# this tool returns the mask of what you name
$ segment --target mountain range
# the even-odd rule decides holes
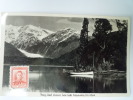
[[[5,39],[6,45],[7,43],[12,45],[13,46],[23,54],[28,57],[35,58],[41,57],[48,58],[56,58],[60,57],[60,56],[72,51],[72,50],[76,49],[79,45],[80,32],[77,31],[71,28],[67,28],[61,29],[56,32],[50,31],[50,30],[35,26],[32,25],[20,26],[7,25],[6,27],[5,34]],[[90,40],[93,37],[89,37]],[[8,46],[5,47],[8,48]],[[30,55],[27,55],[28,54]],[[30,56],[31,55],[33,56]]]

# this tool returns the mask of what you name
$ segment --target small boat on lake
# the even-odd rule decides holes
[[[71,75],[93,75],[95,73],[92,71],[88,71],[90,72],[70,72]]]
[[[81,77],[86,78],[93,78],[94,75],[69,75],[72,77],[80,77],[83,78]]]

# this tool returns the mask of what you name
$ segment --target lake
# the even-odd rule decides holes
[[[113,78],[109,76],[105,75],[94,75],[94,77],[89,76],[87,77],[81,77],[71,76],[65,73],[64,74],[64,70],[70,70],[73,68],[69,67],[54,67],[36,66],[30,66],[29,77],[29,88],[24,91],[32,92],[36,92],[43,93],[47,92],[58,93],[125,93],[127,92],[126,85],[126,78]],[[5,95],[8,91],[10,91],[9,84],[9,71],[10,67],[8,66],[4,66],[3,81],[3,91]]]

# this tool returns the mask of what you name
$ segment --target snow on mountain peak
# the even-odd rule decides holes
[[[27,57],[41,57],[37,55],[35,55],[38,54],[49,57],[57,57],[65,53],[70,51],[78,46],[78,42],[80,35],[81,34],[77,31],[71,28],[65,28],[58,31],[57,32],[53,32],[46,29],[40,28],[42,27],[38,27],[31,25],[19,26],[15,26],[11,25],[6,28],[6,34],[10,41],[8,42],[11,44],[21,51],[22,53],[26,55],[31,55]],[[65,45],[65,49],[63,48]],[[58,51],[60,52],[58,55]],[[35,54],[34,56],[33,54],[34,52]],[[66,45],[69,44],[70,42],[70,45]],[[28,54],[31,53],[32,53],[32,54]],[[7,42],[7,39],[6,40]]]
[[[20,27],[11,25],[6,25],[5,29],[6,27],[5,34],[5,40],[8,44],[9,43],[17,39],[17,38],[20,33],[18,31],[21,26]]]
[[[68,38],[70,38],[71,36],[76,36],[78,39],[80,35],[79,35],[79,32],[71,28],[65,28],[59,31],[57,31],[57,34],[58,34],[60,35],[63,36],[61,37],[62,38],[60,42],[62,42],[68,39]],[[63,37],[63,38],[62,37]]]
[[[53,32],[46,29],[40,28],[42,27],[38,27],[31,25],[19,26],[7,25],[6,27],[5,34],[6,32],[5,37],[6,39],[5,40],[6,42],[11,44],[15,46],[17,48],[21,49],[26,50],[31,47],[37,45],[42,42],[42,39],[53,33]]]
[[[48,43],[55,42],[59,42],[59,43],[64,41],[71,37],[71,36],[75,36],[75,37],[79,38],[80,36],[79,32],[71,28],[63,28],[65,29],[60,29],[60,30],[54,33],[43,39],[43,42],[47,42],[45,43],[50,42]]]
[[[31,25],[28,25],[21,27],[19,31],[21,33],[22,32],[35,34],[33,35],[38,38],[40,41],[44,38],[48,36],[49,34],[53,33],[53,32],[46,29],[40,28],[42,27],[38,27]]]
[[[41,28],[40,26],[38,27],[31,25],[20,26],[6,25],[5,36],[5,41],[9,43],[10,43],[17,40],[18,36],[21,34],[26,33],[30,33],[34,35],[34,37],[39,38],[37,39],[41,41],[43,38],[44,38],[53,33],[55,33],[51,31],[46,29]]]

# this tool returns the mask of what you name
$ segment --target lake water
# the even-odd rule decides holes
[[[61,93],[125,93],[127,92],[126,87],[126,78],[112,78],[102,75],[94,75],[94,77],[90,76],[86,77],[78,77],[68,75],[63,72],[64,69],[71,69],[73,68],[59,67],[53,67],[35,66],[30,66],[29,77],[29,88],[24,91],[33,92],[37,92],[42,93],[46,92]],[[9,66],[4,66],[3,81],[3,92],[6,93],[10,90],[9,85]]]

